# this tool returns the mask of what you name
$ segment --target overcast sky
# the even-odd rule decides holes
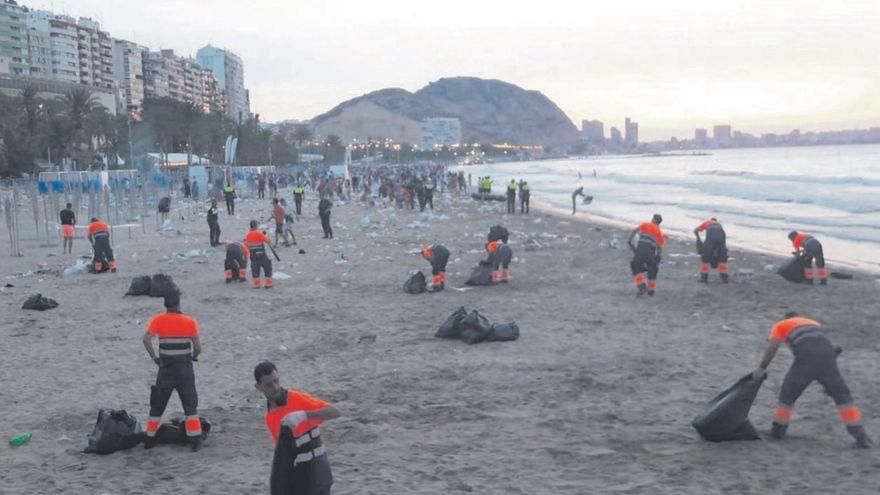
[[[471,76],[500,79],[548,95],[579,127],[581,119],[598,119],[621,128],[626,115],[639,122],[642,140],[693,136],[693,129],[724,122],[751,132],[848,128],[880,125],[880,0],[625,0],[529,2],[529,8],[513,6],[511,1],[460,0],[418,1],[189,0],[23,0],[23,5],[95,18],[114,36],[139,42],[153,49],[172,48],[182,54],[191,54],[209,42],[236,52],[244,59],[246,86],[251,90],[252,108],[263,120],[308,119],[350,98],[385,87],[400,87],[412,91],[445,76]]]

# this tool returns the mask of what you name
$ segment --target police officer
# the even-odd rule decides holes
[[[302,186],[298,182],[293,189],[293,195],[295,206],[296,215],[301,217],[302,213],[302,204],[304,191]]]
[[[426,204],[430,205],[430,209],[433,211],[434,207],[433,202],[433,197],[436,187],[433,181],[429,176],[424,183],[425,199]]]
[[[722,283],[729,283],[729,278],[728,255],[726,245],[726,234],[720,223],[714,217],[703,222],[693,230],[700,248],[701,261],[700,270],[700,283],[708,283],[708,279],[710,266],[718,269]],[[705,241],[701,241],[699,233],[705,230]]]
[[[431,292],[441,290],[445,287],[446,273],[446,267],[450,254],[447,248],[441,244],[437,244],[426,246],[422,251],[422,256],[431,264],[433,277],[430,289]]]
[[[488,262],[493,268],[492,281],[498,283],[507,283],[509,280],[509,265],[511,261],[513,253],[512,248],[501,239],[496,239],[486,244],[486,249],[489,254]]]
[[[219,216],[219,212],[216,199],[212,199],[211,204],[207,212],[207,221],[209,228],[210,246],[213,247],[220,245],[220,235],[221,231],[218,218]]]
[[[270,239],[265,233],[258,230],[258,222],[255,220],[251,220],[249,225],[250,229],[245,238],[246,245],[250,252],[250,258],[253,281],[253,288],[260,288],[261,284],[260,279],[260,273],[262,269],[265,278],[265,288],[271,288],[274,284],[272,277],[272,263],[266,251],[265,243],[271,243]]]
[[[785,436],[795,402],[807,387],[814,381],[818,381],[832,398],[837,406],[839,415],[845,426],[848,433],[855,438],[857,448],[869,448],[872,442],[862,425],[860,409],[855,406],[849,389],[838,369],[836,359],[839,352],[832,343],[820,330],[821,326],[817,321],[798,316],[795,312],[785,314],[785,319],[776,323],[769,334],[767,346],[758,369],[753,372],[753,378],[760,379],[766,375],[766,370],[783,342],[789,345],[794,355],[794,360],[783,381],[779,396],[779,401],[772,427],[771,436],[781,440]]]
[[[506,190],[507,200],[507,213],[511,214],[515,213],[516,207],[516,196],[517,186],[514,179],[511,179],[507,186],[507,192]]]
[[[246,282],[247,264],[247,260],[250,255],[249,251],[246,245],[239,241],[233,241],[226,245],[226,256],[224,264],[226,280],[227,284],[235,280],[242,282]]]
[[[226,204],[227,210],[228,215],[234,215],[235,207],[235,202],[236,194],[234,189],[231,183],[227,182],[224,188],[224,196]]]
[[[828,274],[825,268],[825,263],[822,244],[816,238],[811,235],[804,233],[800,233],[793,230],[788,234],[788,238],[792,241],[796,254],[800,255],[805,265],[804,272],[806,279],[806,283],[812,285],[814,282],[813,260],[815,260],[821,285],[827,285],[827,278]]]
[[[104,267],[104,263],[107,263],[111,272],[115,273],[117,270],[117,265],[114,259],[113,251],[110,244],[110,230],[107,224],[95,218],[91,218],[88,230],[88,238],[92,245],[94,254],[93,262],[95,273],[101,273]]]
[[[274,443],[283,442],[291,442],[291,446],[295,447],[296,456],[287,465],[289,476],[279,476],[278,480],[273,479],[273,484],[282,480],[288,482],[289,486],[270,486],[271,493],[300,493],[312,495],[329,495],[332,483],[332,475],[324,444],[320,432],[320,427],[325,421],[338,418],[342,415],[334,406],[320,399],[301,391],[286,389],[280,385],[280,377],[276,365],[267,361],[259,364],[254,368],[255,387],[267,400],[267,412],[265,416],[265,422]]]
[[[522,181],[519,186],[520,204],[520,214],[529,214],[529,207],[530,193],[529,186],[527,181]]]
[[[662,221],[662,215],[654,214],[651,221],[642,223],[632,231],[627,241],[634,254],[631,264],[631,268],[638,290],[639,297],[646,293],[650,296],[654,296],[657,286],[657,278],[659,270],[659,264],[662,253],[662,249],[665,244],[665,239],[659,226]],[[633,245],[632,241],[638,233],[638,245]]]
[[[491,185],[493,181],[489,176],[487,176],[482,179],[482,190],[481,192],[485,194],[490,194],[491,192]]]
[[[195,320],[181,312],[179,290],[165,296],[166,313],[155,316],[150,322],[143,337],[143,343],[150,357],[159,367],[155,385],[151,388],[149,417],[146,428],[145,450],[157,445],[156,434],[160,426],[161,418],[173,391],[177,391],[185,413],[185,427],[187,439],[193,452],[200,450],[202,439],[201,423],[197,411],[198,399],[192,362],[196,361],[201,352],[200,334],[198,326]],[[153,338],[159,338],[159,351],[157,357],[153,345]]]

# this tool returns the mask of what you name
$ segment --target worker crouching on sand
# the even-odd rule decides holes
[[[88,237],[93,247],[94,256],[93,262],[95,273],[101,273],[105,262],[109,265],[110,271],[115,273],[117,269],[117,265],[114,259],[114,255],[110,243],[110,230],[107,224],[95,218],[91,218],[90,224],[88,230]]]
[[[155,385],[151,388],[149,417],[146,428],[145,450],[156,446],[156,434],[160,426],[161,418],[173,391],[177,391],[185,413],[185,428],[188,441],[194,452],[200,450],[202,439],[201,423],[197,412],[198,398],[195,383],[193,364],[201,353],[200,332],[195,320],[181,312],[179,291],[165,296],[166,313],[155,316],[150,322],[143,337],[143,343],[150,357],[159,367]],[[159,338],[159,352],[157,357],[153,347],[153,337]]]
[[[652,297],[657,289],[657,279],[663,246],[665,245],[665,239],[659,226],[662,222],[662,215],[654,214],[651,222],[644,222],[634,229],[626,242],[634,252],[631,268],[638,290],[638,295],[640,296],[646,293]],[[633,245],[632,241],[638,233],[638,246]]]
[[[813,320],[801,317],[792,312],[785,315],[785,319],[776,323],[769,334],[768,344],[758,369],[753,372],[753,377],[759,379],[766,375],[766,369],[774,358],[780,345],[784,342],[788,344],[794,355],[794,360],[785,377],[780,392],[779,401],[770,435],[780,440],[785,436],[795,402],[807,387],[814,381],[818,381],[836,403],[839,415],[846,427],[847,432],[855,438],[857,448],[869,448],[872,442],[866,433],[861,421],[862,416],[859,408],[855,406],[849,389],[838,369],[836,360],[838,351],[828,338],[821,332],[819,323]]]
[[[234,241],[226,244],[226,256],[224,264],[226,281],[227,284],[235,280],[242,282],[246,282],[247,266],[247,260],[250,256],[250,252],[245,244],[239,241]]]
[[[513,252],[511,247],[500,239],[497,239],[486,244],[486,249],[489,255],[488,262],[493,268],[492,281],[498,283],[507,283],[509,280],[509,266],[512,258]]]
[[[260,278],[261,269],[265,278],[265,288],[271,288],[274,284],[272,277],[272,264],[270,259],[266,250],[265,244],[271,242],[269,238],[265,233],[258,230],[258,222],[255,220],[250,220],[250,230],[247,234],[245,239],[246,245],[250,252],[250,257],[253,282],[253,287],[258,289],[261,285]]]
[[[446,268],[450,254],[447,248],[441,244],[436,244],[425,247],[422,251],[422,255],[431,265],[433,278],[429,290],[433,292],[443,290],[445,286],[446,276]]]
[[[716,218],[712,218],[701,223],[694,231],[700,250],[701,261],[700,270],[700,283],[708,283],[708,279],[710,267],[719,271],[720,277],[723,283],[729,283],[729,277],[728,254],[726,244],[726,234],[723,228]],[[701,241],[699,233],[705,231],[705,241]]]
[[[806,279],[806,283],[812,285],[814,276],[813,263],[814,258],[816,265],[821,285],[827,285],[827,278],[828,274],[826,270],[822,244],[816,238],[809,234],[792,231],[788,234],[788,238],[792,241],[796,254],[801,256],[804,262],[804,272]]]
[[[285,481],[290,485],[285,487],[272,486],[272,493],[300,493],[314,495],[329,495],[332,483],[332,475],[319,427],[325,421],[340,417],[340,412],[333,406],[302,391],[284,389],[280,384],[280,376],[275,365],[267,361],[257,365],[254,370],[255,388],[263,394],[267,400],[266,425],[276,446],[286,427],[291,431],[296,449],[296,455],[287,469],[291,470]],[[273,483],[276,482],[273,472]]]

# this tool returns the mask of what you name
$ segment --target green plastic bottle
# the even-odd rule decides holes
[[[24,444],[30,440],[33,434],[27,433],[13,438],[9,440],[10,447],[16,447],[20,446]]]

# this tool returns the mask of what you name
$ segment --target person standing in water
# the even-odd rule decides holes
[[[578,188],[572,193],[572,214],[573,216],[576,212],[576,200],[577,196],[581,196],[585,197],[582,186]]]

